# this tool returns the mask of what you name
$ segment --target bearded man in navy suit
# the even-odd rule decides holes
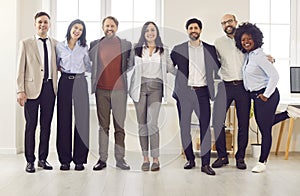
[[[211,112],[210,103],[210,99],[213,100],[215,95],[214,88],[214,77],[217,73],[220,64],[217,57],[215,47],[200,40],[200,35],[202,31],[202,22],[196,18],[192,18],[186,22],[186,29],[189,37],[189,41],[183,43],[175,46],[171,53],[171,58],[175,67],[176,65],[178,69],[176,76],[173,96],[177,102],[177,107],[178,111],[182,145],[188,162],[185,164],[184,169],[192,169],[195,165],[195,157],[192,146],[192,141],[190,132],[191,128],[191,116],[193,111],[194,111],[199,120],[201,145],[201,158],[202,162],[201,171],[209,175],[215,175],[214,171],[210,166],[211,143],[210,120]]]

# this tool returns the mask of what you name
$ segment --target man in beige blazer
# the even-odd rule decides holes
[[[47,34],[50,27],[50,16],[44,12],[38,12],[34,18],[34,24],[36,31],[35,37],[25,39],[20,41],[18,60],[17,85],[17,102],[22,106],[24,106],[24,113],[26,122],[25,131],[25,156],[27,163],[25,170],[30,173],[36,172],[35,171],[34,163],[35,159],[34,150],[35,152],[35,131],[37,126],[38,112],[40,109],[40,138],[38,154],[38,166],[44,169],[51,170],[52,166],[47,161],[49,145],[50,131],[57,89],[57,72],[55,48],[57,41],[49,37]]]

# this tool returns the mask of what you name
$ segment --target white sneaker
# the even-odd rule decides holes
[[[300,109],[293,106],[288,106],[287,109],[288,116],[291,118],[295,118],[300,117]]]
[[[260,173],[265,171],[266,169],[266,163],[264,163],[258,162],[254,168],[253,167],[252,172],[256,173]]]

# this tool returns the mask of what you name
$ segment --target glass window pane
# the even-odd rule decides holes
[[[78,5],[77,1],[71,0],[57,0],[57,21],[71,21],[77,18],[78,18]]]
[[[143,22],[150,21],[155,21],[155,9],[156,11],[155,2],[157,1],[153,0],[152,1],[146,0],[135,0],[134,3],[134,16],[133,20],[136,21],[145,21]]]
[[[290,26],[288,25],[272,25],[271,30],[272,33],[271,38],[272,56],[273,54],[275,58],[289,58],[289,54],[290,54],[289,50],[290,46]]]
[[[132,41],[133,39],[133,26],[132,22],[121,22],[120,21],[118,30],[117,35],[121,38],[127,39],[128,41]]]
[[[289,60],[284,59],[280,59],[276,58],[276,63],[275,61],[274,65],[278,72],[280,77],[278,82],[277,86],[281,95],[288,94],[290,93],[290,87],[289,89],[290,83],[290,73]]]
[[[111,15],[115,17],[120,21],[132,21],[133,19],[133,0],[125,0],[127,1],[121,0],[111,0]]]
[[[102,26],[101,22],[87,22],[85,23],[86,25],[87,35],[86,35],[88,46],[92,40],[93,41],[97,39],[100,39],[103,35]]]
[[[250,0],[250,18],[252,22],[257,23],[269,23],[270,9],[270,5],[269,7],[270,0]]]
[[[257,24],[257,25],[262,32],[264,37],[263,40],[264,44],[262,46],[263,49],[266,54],[270,54],[270,26],[268,25]],[[273,57],[273,54],[272,55]]]
[[[66,32],[67,34],[67,29],[70,23],[68,22],[57,22],[56,25],[56,36],[55,36],[58,41],[62,41],[65,40]]]
[[[101,6],[101,1],[97,0],[79,0],[79,17],[81,20],[88,21],[100,21],[101,19],[101,12],[100,14]]]
[[[290,1],[288,0],[283,2],[282,0],[272,0],[271,3],[271,23],[277,23],[290,24]]]

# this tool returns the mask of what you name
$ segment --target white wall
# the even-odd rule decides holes
[[[0,47],[0,52],[1,54],[0,59],[2,70],[2,76],[0,79],[0,87],[2,91],[0,106],[1,109],[0,114],[0,153],[16,153],[16,116],[15,93],[15,70],[16,58],[15,58],[17,47],[17,40],[16,38],[18,33],[16,23],[17,25],[17,12],[18,8],[16,0],[1,2],[0,17],[4,20],[1,30],[1,37],[2,47]]]
[[[16,96],[15,91],[17,44],[20,39],[34,34],[33,17],[37,11],[42,10],[49,12],[50,5],[48,0],[14,0],[6,1],[2,0],[0,10],[0,16],[6,21],[2,25],[1,32],[2,42],[4,47],[0,48],[1,55],[0,58],[2,65],[2,76],[0,80],[0,86],[5,95],[1,96],[0,127],[0,153],[16,153],[23,150],[24,120],[23,109],[16,104]],[[221,1],[219,0],[189,0],[185,1],[177,0],[164,0],[164,10],[165,14],[164,19],[164,42],[171,48],[176,44],[187,40],[187,36],[184,27],[186,20],[192,17],[198,17],[203,23],[203,32],[200,38],[209,43],[213,43],[216,38],[223,35],[220,23],[220,19],[224,13],[235,13],[239,22],[246,21],[249,17],[249,0],[240,1],[232,0]],[[177,113],[174,100],[170,97],[168,104],[163,105],[161,115],[161,146],[164,152],[176,152],[181,149],[180,142]],[[137,128],[134,109],[129,105],[126,123],[127,134],[126,139],[127,150],[140,152],[137,136]],[[91,148],[93,152],[97,152],[98,145],[97,142],[98,138],[97,133],[98,128],[95,107],[91,107]],[[56,128],[56,112],[53,119],[52,132],[50,142],[51,151],[55,151]],[[296,145],[296,139],[300,135],[294,132],[290,150],[300,151],[300,147]],[[295,126],[300,127],[299,122],[295,122]],[[274,136],[278,131],[277,127],[275,127]],[[280,150],[284,150],[284,144]],[[277,136],[275,136],[274,141],[276,140]]]

